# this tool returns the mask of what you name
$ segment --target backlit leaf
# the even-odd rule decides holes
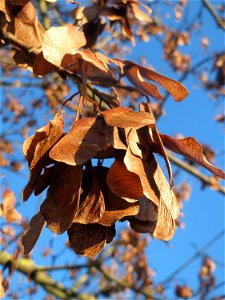
[[[180,154],[193,161],[201,165],[210,171],[217,176],[223,179],[225,179],[225,173],[220,169],[215,167],[211,164],[209,162],[206,158],[203,153],[203,149],[200,143],[197,142],[194,138],[190,137],[182,139],[176,139],[172,137],[167,135],[161,134],[161,138],[165,147],[174,152]]]
[[[24,249],[24,254],[28,254],[32,250],[36,243],[46,223],[46,222],[40,211],[35,215],[33,216],[30,222],[30,226],[28,230],[22,238],[22,242]]]
[[[83,164],[93,157],[97,152],[102,150],[106,150],[108,145],[106,137],[103,134],[100,129],[101,127],[101,120],[93,118],[83,118],[85,119],[80,119],[74,122],[74,124],[70,131],[52,148],[49,155],[53,160],[63,162],[70,165],[79,165]]]
[[[50,230],[57,234],[63,233],[65,231],[70,227],[77,212],[79,207],[80,195],[81,190],[82,170],[82,166],[72,166],[61,163],[58,163],[55,167],[51,182],[47,194],[45,201],[42,204],[40,208],[42,214],[45,219]]]
[[[113,126],[125,128],[130,127],[135,128],[139,128],[155,123],[155,120],[151,114],[144,112],[134,112],[131,108],[121,107],[117,107],[112,109],[101,112],[101,115],[108,126]]]
[[[0,208],[0,216],[2,216],[7,222],[12,223],[19,221],[22,219],[22,215],[14,208],[15,202],[16,204],[16,199],[13,191],[10,190],[6,188],[2,194],[2,202]]]
[[[116,195],[124,199],[129,202],[134,202],[138,200],[143,194],[143,189],[139,178],[136,174],[129,171],[127,169],[122,159],[116,159],[115,161],[110,168],[110,169],[107,175],[107,183],[112,192]]]
[[[35,187],[37,179],[41,172],[42,168],[48,165],[52,162],[49,156],[49,151],[54,144],[58,141],[63,134],[63,128],[64,122],[61,114],[56,114],[53,120],[52,120],[45,126],[37,130],[35,134],[27,139],[25,141],[23,145],[23,152],[27,160],[28,164],[30,168],[30,179],[23,192],[23,200],[27,200]]]
[[[86,40],[84,35],[82,31],[80,31],[77,27],[70,24],[66,24],[68,25],[57,27],[52,27],[47,30],[45,34],[42,46],[42,50],[44,58],[48,61],[54,65],[59,67],[65,54],[75,54],[78,49],[82,47],[86,44]]]
[[[154,237],[165,240],[171,239],[174,233],[175,225],[175,221],[179,214],[179,206],[176,199],[174,194],[169,185],[162,171],[154,157],[153,154],[149,157],[148,161],[143,161],[138,157],[132,154],[128,146],[128,148],[124,160],[126,166],[128,170],[137,174],[140,178],[145,196],[152,201],[158,206],[158,218],[156,226],[153,233]]]
[[[78,223],[86,224],[95,223],[101,218],[104,212],[105,208],[104,197],[99,187],[98,183],[94,174],[93,173],[92,180],[92,186],[90,191],[84,200],[81,204],[79,208],[79,210],[73,221],[73,222]]]
[[[167,90],[173,97],[176,101],[180,101],[184,99],[189,93],[185,87],[179,82],[169,78],[161,74],[154,71],[141,66],[130,61],[124,61],[126,73],[130,68],[137,67],[142,77],[153,81],[157,83]]]
[[[99,185],[102,192],[104,196],[105,208],[105,210],[101,218],[98,222],[99,223],[106,226],[111,226],[119,220],[126,216],[136,215],[137,214],[139,210],[139,206],[137,201],[133,203],[130,203],[119,197],[114,194],[110,189],[106,181],[107,178],[108,168],[100,167],[96,167],[95,166],[94,171],[98,180]]]
[[[115,230],[114,226],[110,227],[106,227],[99,224],[90,224],[86,225],[77,223],[73,223],[71,227],[68,229],[68,233],[70,244],[76,254],[84,255],[91,258],[96,256],[103,248],[106,242],[109,243],[113,238],[115,234]]]
[[[157,99],[162,99],[162,96],[159,91],[157,87],[157,86],[154,85],[144,81],[144,80],[140,74],[140,73],[137,67],[135,66],[134,66],[130,68],[125,68],[125,75],[128,79],[133,85],[139,91],[145,95],[146,94],[151,96]]]

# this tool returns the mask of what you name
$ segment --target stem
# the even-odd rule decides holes
[[[208,0],[202,0],[203,5],[205,6],[216,22],[219,27],[224,30],[225,30],[225,21],[218,15],[217,14],[215,11],[214,7],[210,4]]]
[[[168,283],[174,279],[177,275],[179,273],[185,269],[197,258],[205,252],[205,250],[206,250],[221,238],[224,234],[225,230],[222,230],[210,240],[198,251],[190,258],[184,263],[180,266],[171,274],[162,282],[162,285],[164,285]]]
[[[210,186],[213,187],[214,181],[212,176],[210,177],[203,174],[200,171],[194,167],[176,157],[171,154],[172,153],[167,152],[168,157],[170,161],[176,165],[194,176],[199,179],[205,184]],[[217,191],[224,195],[225,193],[225,188],[218,183],[217,182],[216,189]]]

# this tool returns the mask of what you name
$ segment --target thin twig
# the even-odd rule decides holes
[[[194,167],[183,161],[171,154],[172,153],[167,152],[168,157],[170,161],[180,167],[184,170],[193,175],[197,178],[201,180],[204,184],[212,187],[217,191],[224,195],[225,195],[225,188],[221,185],[218,183],[217,182],[215,187],[215,182],[214,177],[210,176],[212,177],[203,174],[195,167]]]
[[[9,263],[14,265],[16,270],[23,274],[27,276],[45,289],[46,291],[60,299],[64,299],[69,300],[69,299],[90,300],[96,300],[96,299],[93,295],[87,294],[78,293],[72,289],[65,288],[63,285],[55,281],[46,273],[42,271],[38,271],[38,266],[34,264],[34,262],[33,261],[29,259],[21,258],[16,261],[15,261],[11,255],[4,251],[3,250],[0,254],[0,264],[6,267]]]
[[[149,290],[136,288],[136,287],[130,284],[126,281],[119,278],[113,276],[111,272],[111,271],[108,270],[100,265],[96,265],[96,267],[104,276],[107,279],[114,282],[121,287],[125,289],[129,289],[133,291],[138,294],[142,295],[153,300],[157,300],[160,298],[155,298],[153,295],[153,291]]]
[[[224,30],[225,30],[225,22],[215,11],[214,7],[210,4],[208,0],[202,0],[203,5],[205,6],[212,16],[216,22],[219,27]]]
[[[185,269],[196,259],[203,254],[206,250],[220,239],[224,234],[225,230],[222,230],[217,234],[210,240],[198,251],[191,257],[185,262],[180,266],[171,274],[161,283],[164,285],[165,285],[173,280],[177,275],[179,273]]]

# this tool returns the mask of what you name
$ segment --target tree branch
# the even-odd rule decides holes
[[[208,0],[202,0],[203,5],[205,6],[212,16],[216,22],[219,27],[224,30],[225,30],[225,21],[218,15],[217,14],[215,11],[214,7],[210,4]]]
[[[179,273],[185,269],[197,258],[201,255],[204,254],[205,251],[222,237],[223,237],[225,230],[223,230],[217,234],[210,240],[200,249],[190,258],[180,266],[171,274],[161,283],[164,285],[165,285],[173,280],[177,275]]]
[[[69,299],[90,300],[96,300],[96,298],[89,294],[83,294],[77,293],[72,289],[65,288],[63,285],[55,281],[45,272],[38,270],[39,266],[35,265],[33,261],[29,259],[21,258],[15,261],[11,255],[4,251],[0,252],[0,265],[6,266],[9,264],[13,264],[15,268],[18,272],[22,273],[27,276],[38,284],[42,286],[47,292],[55,296],[60,299],[64,299],[69,300]]]
[[[168,151],[167,154],[170,161],[181,168],[194,176],[199,179],[206,185],[210,186],[216,190],[224,195],[225,193],[225,188],[217,182],[215,186],[215,177],[213,176],[207,176],[201,173],[197,168],[192,166],[176,157],[170,153]]]
[[[159,298],[155,298],[153,295],[153,291],[144,289],[140,289],[130,284],[126,281],[119,278],[114,277],[110,271],[103,267],[99,264],[98,263],[95,267],[103,274],[105,278],[112,282],[112,281],[116,283],[116,284],[124,289],[129,289],[133,291],[138,294],[142,295],[153,300],[157,300]]]

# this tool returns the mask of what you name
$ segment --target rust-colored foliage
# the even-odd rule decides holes
[[[117,221],[129,221],[131,228],[137,232],[148,232],[156,238],[167,241],[173,237],[180,213],[180,204],[172,188],[173,184],[172,171],[165,147],[204,167],[220,178],[225,179],[225,173],[208,162],[201,145],[192,137],[177,139],[158,132],[150,97],[159,102],[164,98],[158,87],[165,90],[177,101],[182,101],[189,93],[183,84],[151,69],[127,60],[109,57],[94,50],[94,46],[105,25],[104,20],[120,26],[122,34],[134,44],[135,40],[132,28],[133,20],[149,24],[145,29],[154,34],[163,30],[151,17],[151,10],[139,1],[130,0],[124,1],[117,1],[111,6],[102,1],[85,8],[80,6],[75,9],[75,23],[44,30],[38,21],[36,11],[30,1],[22,0],[0,2],[0,24],[2,43],[12,42],[16,51],[14,58],[17,65],[26,67],[35,76],[43,76],[55,72],[64,79],[71,77],[77,84],[80,96],[75,119],[70,130],[64,133],[63,109],[46,125],[37,130],[35,134],[25,140],[23,147],[23,152],[30,170],[30,178],[23,192],[23,199],[27,200],[33,192],[36,196],[47,188],[47,193],[38,213],[32,218],[29,229],[23,238],[25,253],[31,252],[45,224],[53,233],[60,234],[67,231],[71,246],[77,254],[93,257],[99,253],[106,243],[110,243],[115,235],[115,225]],[[168,32],[164,46],[165,58],[178,70],[188,70],[189,58],[179,53],[178,46],[189,43],[189,34],[185,32],[181,33]],[[138,111],[134,109],[122,106],[116,94],[119,89],[146,97],[146,102],[141,103]],[[214,68],[218,70],[219,88],[224,77],[224,55],[217,57]],[[167,167],[168,181],[156,159],[154,153],[159,153],[163,158]],[[9,219],[16,215],[12,204],[7,211],[3,202],[3,215]],[[180,286],[176,294],[184,298],[190,297],[192,292]],[[95,85],[114,89],[109,95],[95,89]],[[102,167],[102,159],[113,158],[112,166]],[[45,90],[48,97],[54,100],[52,89],[49,85]],[[176,9],[176,17],[179,18],[180,11]],[[95,159],[99,160],[97,166],[93,163]],[[8,163],[2,159],[1,165]],[[144,37],[144,32],[138,33]]]
[[[21,214],[17,211],[14,207],[16,200],[14,193],[10,190],[6,188],[2,194],[2,202],[0,208],[0,216],[4,218],[7,222],[11,223],[16,222],[21,220],[22,218]]]
[[[162,145],[153,133],[155,128],[155,121],[149,105],[148,107],[149,112],[145,111],[136,112],[126,107],[117,107],[100,113],[94,118],[83,118],[76,121],[70,131],[62,136],[61,129],[53,140],[52,135],[54,127],[48,132],[49,125],[39,129],[33,137],[27,139],[24,144],[24,152],[31,169],[41,161],[41,166],[45,171],[37,176],[37,180],[33,182],[33,190],[37,192],[40,188],[49,186],[46,198],[41,207],[41,213],[47,222],[47,226],[55,233],[61,233],[67,230],[72,248],[77,253],[93,257],[101,251],[106,242],[110,242],[113,238],[112,229],[116,222],[127,220],[135,231],[151,233],[157,239],[168,240],[172,238],[176,225],[176,221],[179,216],[180,205],[177,200],[173,191],[154,156],[154,152],[158,152],[165,156],[164,145],[168,148],[183,155],[189,159],[202,165],[218,176],[224,178],[223,171],[212,166],[206,159],[199,144],[192,138],[179,140],[160,134]],[[114,157],[115,161],[110,168],[92,166],[92,158],[101,159],[104,151],[105,158]],[[26,249],[30,248],[27,244],[27,238],[22,239]],[[42,147],[42,151],[37,151],[38,144]],[[145,104],[141,103],[140,109],[144,110]],[[48,167],[49,161],[55,165]],[[38,133],[42,134],[40,138],[36,138]],[[60,124],[64,122],[60,118]]]

